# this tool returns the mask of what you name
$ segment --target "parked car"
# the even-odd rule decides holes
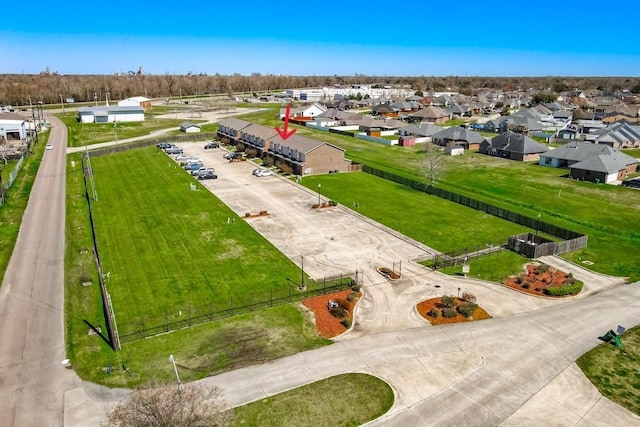
[[[192,176],[196,176],[210,171],[211,172],[215,172],[213,168],[207,167],[201,167],[199,168],[191,171]]]
[[[157,148],[162,149],[164,149],[163,150],[171,147],[173,145],[169,143],[158,143],[157,146]]]
[[[47,144],[46,146],[46,150],[51,150],[53,149],[53,145],[51,144]]]
[[[204,166],[202,163],[192,163],[184,166],[185,170],[192,171],[196,170]]]
[[[177,155],[173,158],[177,161],[182,161],[186,162],[191,159],[193,159],[193,157],[188,155],[180,154],[182,155]]]
[[[223,155],[223,158],[228,160],[231,159],[234,154],[233,152],[228,152]]]
[[[200,180],[213,179],[217,179],[217,174],[216,176],[212,170],[196,175],[197,179]]]
[[[271,170],[263,169],[259,169],[254,175],[258,177],[262,177],[269,176],[273,175],[273,172]]]
[[[202,159],[193,157],[190,157],[190,158],[186,160],[185,164],[200,163],[202,163]]]
[[[204,149],[212,149],[219,148],[219,143],[215,142],[208,142],[204,147]]]
[[[179,147],[174,147],[176,146],[165,149],[165,152],[168,154],[183,154],[183,149]]]

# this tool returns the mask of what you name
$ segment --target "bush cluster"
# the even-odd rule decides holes
[[[581,292],[583,287],[583,282],[579,281],[575,281],[575,283],[569,285],[561,286],[557,286],[547,287],[544,291],[545,294],[552,296],[558,296],[575,295]]]
[[[475,295],[473,293],[469,292],[463,292],[462,295],[461,300],[471,303],[476,303],[477,299]]]
[[[442,311],[442,316],[445,318],[453,318],[457,316],[458,312],[453,308],[443,308]]]
[[[463,302],[457,306],[457,312],[461,314],[463,316],[467,318],[471,317],[477,308],[478,306],[477,304],[470,302],[467,301]]]
[[[432,308],[426,313],[428,317],[429,316],[434,318],[438,318],[439,314],[439,310],[435,308]]]
[[[441,300],[443,308],[454,308],[455,306],[455,297],[454,297],[450,295],[444,295]]]
[[[348,317],[349,311],[349,306],[348,302],[343,299],[337,299],[333,301],[338,305],[327,307],[331,315],[339,319],[343,319]]]

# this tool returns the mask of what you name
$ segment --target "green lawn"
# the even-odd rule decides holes
[[[610,343],[602,343],[589,352],[578,358],[577,363],[585,374],[598,389],[601,394],[636,414],[640,416],[640,401],[639,397],[640,383],[640,343],[640,326],[624,332],[621,338],[622,347],[618,348]]]
[[[524,271],[524,265],[531,261],[529,259],[509,250],[503,250],[503,251],[473,259],[468,261],[469,269],[467,276],[497,283],[501,283],[506,278],[517,273]],[[462,264],[445,268],[438,270],[446,274],[453,275],[462,275]]]
[[[463,156],[452,157],[447,171],[437,185],[446,189],[490,203],[506,209],[534,217],[540,214],[542,220],[589,235],[588,248],[564,255],[568,259],[578,263],[585,259],[594,262],[589,268],[607,274],[630,277],[630,281],[640,279],[640,232],[637,226],[637,219],[640,212],[640,191],[616,186],[583,182],[567,179],[568,170],[511,161],[467,151]],[[423,178],[421,144],[411,147],[387,146],[345,136],[293,125],[299,134],[331,143],[346,150],[345,156],[351,160],[419,180]],[[275,110],[243,116],[246,120],[273,126],[279,122],[273,118]]]
[[[383,415],[390,409],[394,401],[393,390],[384,382],[377,378],[367,374],[346,374],[332,377],[254,402],[234,409],[234,419],[230,426],[261,426],[266,427],[295,426],[299,427],[332,426],[360,426]]]
[[[187,313],[188,307],[227,305],[232,299],[235,306],[268,299],[270,292],[274,290],[282,296],[287,290],[286,277],[298,277],[299,268],[207,190],[189,191],[190,184],[199,186],[196,180],[153,147],[93,159],[92,164],[99,201],[93,205],[101,258],[105,273],[110,272],[108,285],[116,312],[122,323],[141,316],[163,315],[168,312],[175,316],[180,309]]]
[[[147,135],[154,131],[178,126],[186,120],[180,119],[156,119],[146,120],[142,122],[118,122],[116,126],[112,123],[78,123],[76,113],[68,113],[59,116],[68,128],[68,147],[76,147],[104,142],[113,141],[117,138],[118,140]]]
[[[305,177],[300,183],[316,192],[319,183],[322,194],[358,212],[431,247],[439,251],[444,252],[469,248],[475,251],[479,245],[483,249],[486,243],[498,244],[506,241],[508,236],[524,232],[531,231],[521,226],[464,206],[449,202],[444,200],[366,173],[352,173]]]

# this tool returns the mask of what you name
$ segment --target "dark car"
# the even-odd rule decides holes
[[[204,149],[212,149],[219,148],[219,143],[215,142],[209,142],[211,143],[207,143],[204,147]]]
[[[158,143],[157,146],[157,148],[165,150],[163,149],[166,149],[172,147],[172,144],[168,143]]]
[[[215,175],[213,171],[207,171],[203,173],[201,173],[196,175],[197,179],[201,180],[212,179],[217,179],[217,175]]]

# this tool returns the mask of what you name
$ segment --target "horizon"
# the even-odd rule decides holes
[[[177,14],[175,10],[115,0],[99,12],[61,7],[50,2],[36,0],[29,4],[29,19],[7,19],[0,31],[0,56],[10,59],[3,63],[1,74],[37,75],[46,70],[63,75],[106,75],[127,74],[142,67],[146,75],[229,75],[336,76],[403,77],[537,77],[580,78],[638,77],[640,73],[640,54],[633,26],[607,20],[581,19],[579,11],[593,13],[599,2],[568,0],[559,11],[557,4],[547,0],[521,5],[490,0],[482,3],[460,2],[454,11],[448,4],[427,5],[413,0],[404,3],[393,16],[393,6],[385,6],[386,15],[366,2],[351,2],[347,9],[336,11],[317,5],[296,5],[295,9],[245,1],[242,11],[235,5],[195,2]],[[618,14],[624,16],[638,9],[637,2],[616,2]],[[8,17],[25,14],[22,5],[11,3],[3,6]],[[603,25],[616,25],[609,32]]]

